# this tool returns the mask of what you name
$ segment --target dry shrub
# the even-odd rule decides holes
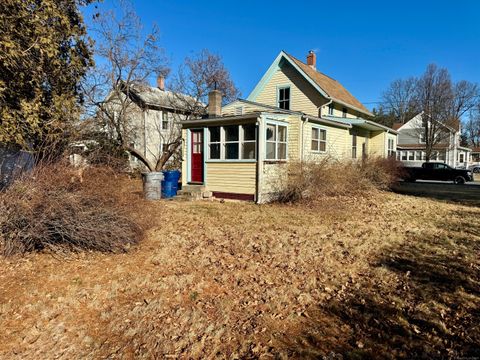
[[[371,157],[360,161],[346,161],[340,162],[330,158],[326,158],[319,162],[293,163],[289,165],[287,180],[281,185],[281,189],[275,194],[274,198],[275,202],[288,203],[306,200],[314,200],[327,197],[336,196],[362,196],[376,190],[387,190],[397,181],[400,175],[402,167],[401,163],[392,158]]]
[[[85,169],[75,169],[66,165],[56,164],[37,168],[31,173],[18,180],[0,194],[0,250],[5,256],[46,249],[56,252],[86,250],[93,250],[107,252],[124,252],[133,244],[137,242],[142,232],[127,210],[127,206],[133,199],[127,199],[118,190],[118,182],[112,169],[92,167]]]

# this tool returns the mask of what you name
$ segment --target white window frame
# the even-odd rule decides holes
[[[279,123],[269,121],[271,122],[266,122],[265,131],[265,161],[284,161],[288,160],[288,128],[287,124]],[[275,158],[267,158],[267,143],[274,143],[275,153]],[[268,126],[275,126],[275,140],[267,140],[267,130]],[[286,134],[285,135],[285,141],[279,141],[279,127],[285,127]],[[280,144],[285,144],[285,158],[279,158],[278,155],[279,151],[278,150]]]
[[[328,105],[328,115],[329,115],[333,116],[334,114],[334,107],[333,103],[332,103]]]
[[[352,159],[357,159],[358,142],[358,138],[356,133],[352,133],[352,140],[351,149],[352,155],[351,153]]]
[[[401,150],[401,160],[404,161],[408,161],[408,151],[403,150],[402,152]]]
[[[289,85],[279,85],[281,86],[277,86],[277,107],[281,109],[287,110],[291,110],[292,96],[291,86]],[[287,101],[286,99],[280,100],[280,90],[284,90],[285,89],[289,89],[289,96]],[[280,105],[280,101],[284,102],[288,101],[288,109],[282,108]]]
[[[250,123],[251,124],[232,125],[228,125],[218,126],[220,129],[220,141],[211,142],[211,133],[210,128],[215,126],[207,127],[208,136],[207,145],[207,161],[212,162],[256,162],[257,154],[257,148],[256,143],[258,139],[258,133],[256,124]],[[237,126],[239,133],[238,141],[226,141],[225,128],[227,126]],[[243,159],[243,145],[246,143],[255,143],[255,159]],[[226,144],[237,143],[238,145],[238,158],[234,159],[226,159]],[[255,128],[255,140],[244,140],[244,127],[249,125],[254,126]],[[211,159],[211,144],[219,144],[220,148],[220,159]]]
[[[387,141],[387,154],[389,157],[395,154],[395,143],[394,139],[390,138],[388,138]]]
[[[312,126],[311,133],[311,151],[317,153],[326,153],[327,149],[327,129],[323,127],[317,126]],[[313,134],[314,130],[318,130],[318,139],[314,139]],[[325,134],[325,138],[323,141],[321,138],[321,134],[322,130]],[[320,147],[321,142],[325,144],[325,150],[321,150],[321,145]],[[313,149],[313,144],[314,140],[317,144],[317,149]]]
[[[170,128],[170,121],[169,117],[168,112],[164,111],[161,111],[161,129],[164,130],[169,130]],[[166,123],[166,127],[164,126]]]

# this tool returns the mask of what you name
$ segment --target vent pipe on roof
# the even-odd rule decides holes
[[[310,50],[307,56],[307,66],[308,64],[311,68],[316,69],[316,55],[314,51],[312,50]]]

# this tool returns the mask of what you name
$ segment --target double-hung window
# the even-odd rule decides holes
[[[266,160],[286,160],[287,156],[287,126],[283,125],[273,124],[267,124],[266,131]]]
[[[225,141],[224,145],[225,153],[225,159],[239,159],[239,126],[237,125],[224,126]]]
[[[334,106],[332,102],[330,105],[329,103],[328,110],[328,115],[334,115]]]
[[[394,147],[394,139],[388,139],[388,155],[389,157],[395,154]]]
[[[169,124],[168,113],[166,111],[162,111],[162,130],[168,130],[169,128]]]
[[[209,140],[208,144],[209,152],[209,158],[212,159],[217,159],[217,160],[221,159],[221,129],[220,125],[215,127],[210,127],[209,130]]]
[[[344,118],[348,117],[347,116],[348,111],[347,108],[344,107],[342,110],[342,117]]]
[[[241,125],[241,132],[242,144],[241,142],[242,152],[241,150],[242,159],[256,159],[256,127],[253,123],[248,125]]]
[[[326,150],[326,133],[327,133],[326,129],[316,128],[318,127],[313,127],[312,129],[312,133],[311,150],[317,152],[325,152]]]
[[[357,136],[356,134],[352,134],[352,158],[355,159],[357,158]]]
[[[278,107],[282,109],[289,110],[290,110],[290,88],[291,87],[288,86],[284,87],[279,87],[277,96],[278,98]]]
[[[208,142],[209,160],[256,160],[256,124],[248,124],[246,125],[233,125],[209,127],[208,130],[209,135]]]

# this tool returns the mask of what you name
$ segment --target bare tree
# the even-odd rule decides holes
[[[397,122],[404,123],[420,114],[418,123],[413,131],[413,136],[421,138],[425,144],[426,160],[430,160],[435,148],[451,146],[456,142],[462,116],[472,109],[480,93],[477,85],[464,80],[452,84],[448,69],[440,68],[431,63],[421,77],[394,81],[383,95],[382,106],[392,112]]]
[[[234,100],[240,96],[240,92],[236,87],[223,63],[222,58],[218,55],[212,54],[209,50],[205,49],[192,57],[186,57],[184,63],[180,67],[173,81],[172,86],[176,94],[187,94],[196,100],[192,103],[195,107],[191,109],[191,104],[183,104],[188,108],[194,113],[201,114],[205,113],[205,107],[208,102],[208,96],[209,92],[215,89],[222,92],[224,103]]]
[[[469,117],[465,124],[465,135],[468,145],[475,147],[480,147],[480,101],[474,109],[470,110]]]
[[[140,109],[135,104],[132,89],[136,86],[141,86],[146,83],[148,79],[155,75],[167,75],[169,71],[163,49],[158,44],[158,29],[155,25],[148,34],[144,36],[142,23],[129,2],[121,0],[119,8],[98,15],[93,21],[92,30],[96,35],[95,53],[100,60],[97,65],[90,73],[83,86],[83,91],[87,104],[87,115],[96,118],[102,133],[108,136],[115,146],[128,152],[143,163],[151,172],[156,168],[156,164],[152,164],[143,153],[131,145],[139,135],[142,124],[138,121]]]
[[[390,114],[394,121],[395,122],[403,124],[419,113],[419,106],[416,100],[415,91],[418,80],[413,77],[405,79],[398,79],[392,82],[387,90],[382,95],[382,99],[381,108],[386,114]]]

